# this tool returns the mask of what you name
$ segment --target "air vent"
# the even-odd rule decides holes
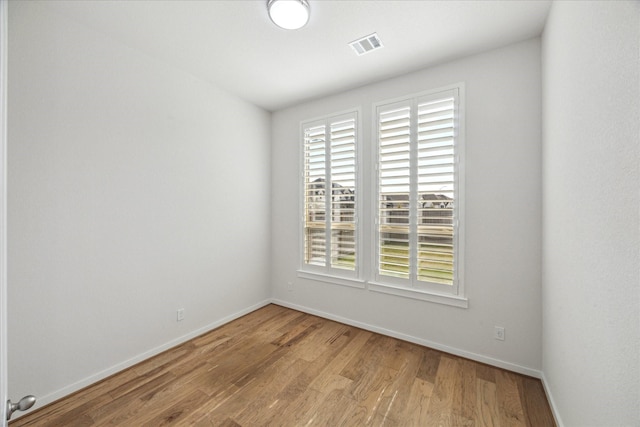
[[[349,44],[359,56],[377,49],[383,47],[379,37],[376,33],[363,37],[350,43]]]

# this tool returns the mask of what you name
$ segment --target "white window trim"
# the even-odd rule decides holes
[[[300,234],[299,239],[299,267],[297,271],[297,277],[350,287],[365,288],[366,282],[361,276],[363,271],[362,264],[364,260],[362,238],[363,234],[361,218],[363,206],[362,177],[362,170],[361,166],[362,160],[361,138],[362,132],[362,114],[360,108],[353,108],[300,122],[299,135],[299,141],[304,139],[305,127],[324,122],[328,124],[329,120],[351,115],[355,115],[356,141],[355,147],[356,153],[356,214],[355,224],[356,258],[354,270],[344,270],[337,268],[333,268],[329,265],[319,266],[304,263],[305,243],[304,229],[305,221],[304,172],[305,174],[304,147],[300,149],[299,164],[299,222],[298,229]]]
[[[427,91],[419,92],[374,103],[371,112],[371,138],[375,141],[371,153],[371,181],[374,185],[369,195],[371,213],[376,219],[371,226],[372,241],[373,245],[370,262],[370,275],[372,279],[367,281],[367,288],[372,291],[466,308],[468,304],[464,287],[465,221],[464,217],[465,209],[465,102],[465,88],[463,82]],[[377,231],[378,213],[377,191],[379,178],[376,166],[378,161],[377,137],[378,129],[378,107],[431,96],[450,90],[457,90],[457,101],[458,101],[456,130],[457,182],[457,199],[454,205],[454,216],[457,220],[457,232],[454,256],[455,286],[454,292],[448,293],[440,292],[441,287],[419,286],[409,286],[410,280],[378,275],[377,267],[378,257],[378,242],[379,236]]]

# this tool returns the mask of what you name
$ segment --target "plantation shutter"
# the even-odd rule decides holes
[[[356,271],[356,250],[357,246],[356,229],[357,218],[356,170],[357,119],[355,113],[322,120],[313,124],[303,125],[304,141],[304,264],[335,269]]]
[[[379,106],[377,110],[378,132],[378,216],[377,269],[378,275],[407,281],[411,284],[423,283],[437,286],[454,284],[455,224],[454,212],[456,195],[456,155],[455,151],[456,101],[456,91],[448,91],[424,97]]]
[[[411,107],[407,105],[393,105],[381,110],[378,117],[379,123],[378,135],[379,143],[379,161],[378,165],[379,183],[378,199],[379,209],[379,237],[378,265],[380,274],[404,278],[410,278],[410,217],[411,157],[410,153],[411,145]]]
[[[417,125],[417,166],[418,180],[417,187],[418,211],[417,240],[418,244],[417,257],[418,267],[417,280],[449,285],[453,284],[453,258],[454,254],[453,237],[453,206],[455,193],[454,170],[455,164],[454,141],[454,120],[455,104],[453,96],[422,102],[418,104]]]
[[[355,224],[356,220],[355,209],[356,153],[356,119],[352,117],[347,119],[330,123],[330,144],[331,156],[330,163],[331,201],[331,267],[353,270],[355,266]]]
[[[304,129],[304,219],[304,244],[305,250],[304,259],[307,264],[322,266],[326,265],[326,250],[327,246],[326,231],[326,205],[325,192],[326,170],[326,148],[325,125],[319,125]]]

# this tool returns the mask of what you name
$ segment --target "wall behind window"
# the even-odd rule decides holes
[[[533,39],[343,93],[282,110],[273,114],[272,171],[272,284],[274,297],[288,304],[356,322],[456,350],[471,356],[476,355],[507,367],[531,373],[541,368],[541,80],[540,39]],[[465,286],[470,308],[464,309],[297,278],[299,242],[299,179],[300,121],[360,106],[363,112],[362,143],[365,157],[370,158],[375,141],[371,134],[372,103],[421,91],[433,89],[463,81],[466,86],[466,245]],[[507,339],[503,342],[493,339],[493,325],[505,326]],[[364,172],[364,194],[371,194],[372,172],[369,167]],[[373,213],[370,209],[359,223],[370,230]],[[365,237],[366,258],[371,255],[372,235]],[[371,198],[361,200],[370,208]],[[293,290],[288,290],[288,282],[294,283]]]
[[[37,2],[11,2],[9,9],[9,253],[9,389],[12,396],[37,395],[43,403],[114,366],[262,302],[268,298],[270,114],[208,84],[93,31],[42,10]],[[176,309],[185,308],[185,321],[176,323]]]

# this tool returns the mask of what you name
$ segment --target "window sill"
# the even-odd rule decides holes
[[[426,301],[463,308],[468,308],[468,299],[463,297],[452,295],[440,294],[397,286],[372,282],[368,282],[368,287],[371,291],[394,295],[414,299]]]
[[[348,278],[325,274],[326,273],[321,273],[298,270],[296,275],[301,278],[319,281],[334,284],[364,289],[366,282],[363,280],[352,278]]]

